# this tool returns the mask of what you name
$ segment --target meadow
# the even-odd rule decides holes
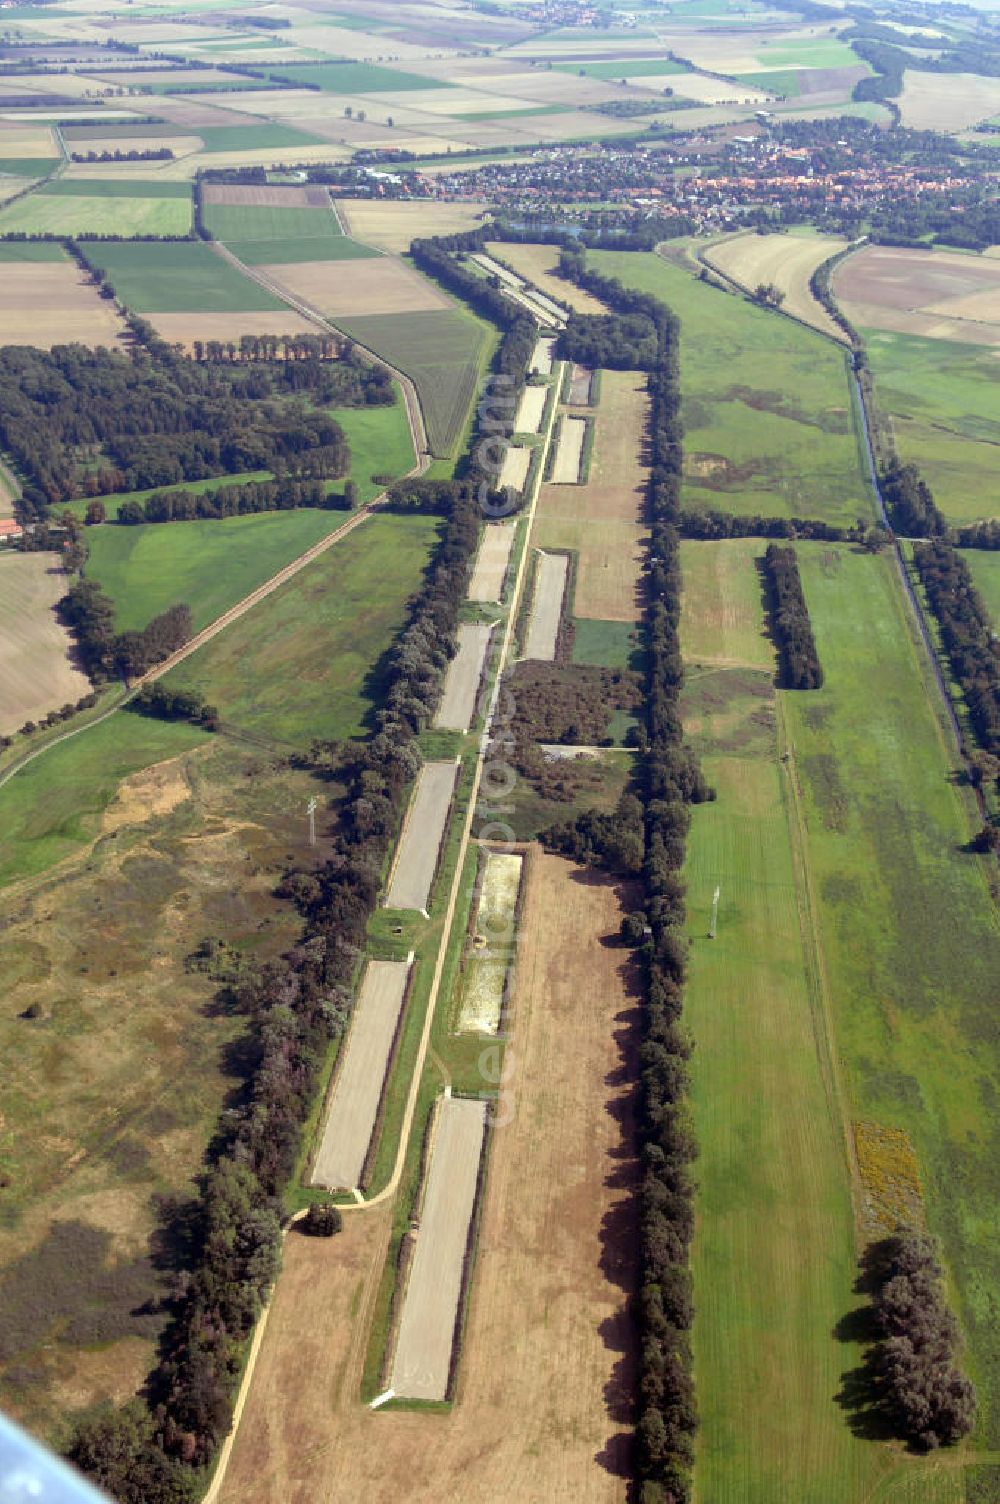
[[[194,688],[219,707],[224,720],[246,731],[298,747],[308,746],[315,738],[337,739],[359,734],[378,694],[378,664],[405,620],[405,603],[419,585],[438,531],[436,518],[378,515],[370,519],[164,677],[168,688]]]
[[[440,459],[454,455],[466,424],[479,377],[496,341],[491,326],[464,310],[450,308],[394,314],[371,314],[355,317],[335,316],[339,327],[410,377],[416,386],[426,425],[431,452]]]
[[[587,260],[596,270],[665,299],[681,320],[681,377],[686,458],[684,506],[746,514],[813,517],[846,525],[859,515],[872,516],[874,504],[864,472],[846,355],[820,335],[754,305],[740,297],[703,284],[689,272],[652,253],[591,252]]]
[[[70,236],[92,234],[150,235],[164,237],[187,235],[190,231],[192,210],[189,197],[87,195],[87,182],[80,182],[74,195],[32,193],[0,210],[0,234],[49,234]]]
[[[996,351],[989,347],[867,329],[863,333],[876,386],[876,406],[891,417],[894,440],[901,459],[915,463],[932,490],[938,507],[949,522],[960,523],[1000,514],[1000,502],[996,497],[997,446],[1000,441],[1000,417],[997,406]]]
[[[976,818],[953,774],[956,756],[940,729],[928,667],[917,650],[891,557],[868,557],[843,548],[800,543],[796,551],[826,684],[817,694],[784,694],[781,701],[801,785],[809,868],[817,903],[818,932],[833,1001],[836,1046],[845,1066],[850,1116],[905,1131],[916,1151],[930,1226],[941,1238],[968,1346],[967,1363],[980,1392],[980,1440],[996,1448],[1000,1434],[1000,1352],[992,1312],[1000,1275],[997,1206],[1000,1201],[1000,1144],[992,1108],[999,1053],[991,1003],[1000,982],[996,915],[981,861],[964,850]]]
[[[224,242],[237,257],[250,266],[324,260],[335,261],[371,257],[377,254],[373,249],[345,236],[332,209],[317,207],[283,207],[260,205],[207,204],[203,210],[206,226],[215,238]]]
[[[105,273],[120,300],[135,313],[280,311],[286,307],[279,298],[243,276],[202,242],[178,241],[164,244],[148,243],[94,243],[87,246],[88,257]]]
[[[960,554],[971,573],[975,585],[982,597],[992,619],[995,631],[1000,632],[1000,554],[978,550],[965,550]]]
[[[448,85],[437,79],[368,63],[329,63],[281,65],[274,68],[271,77],[291,81],[295,84],[317,86],[325,92],[348,95],[357,94],[436,90]]]

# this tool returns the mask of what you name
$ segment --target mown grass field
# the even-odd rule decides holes
[[[863,468],[846,357],[823,337],[739,297],[705,285],[692,274],[652,253],[592,252],[587,261],[597,270],[664,299],[681,319],[681,377],[686,459],[685,506],[737,513],[811,517],[847,524],[859,515],[873,516],[873,502]]]
[[[939,509],[950,522],[958,523],[1000,515],[1000,498],[997,494],[997,447],[1000,442],[1000,406],[997,399],[997,352],[989,347],[865,329],[863,333],[876,386],[876,403],[891,418],[893,435],[901,459],[915,463],[932,490]]]
[[[404,621],[406,601],[419,586],[437,533],[436,518],[378,516],[371,518],[164,678],[167,686],[196,688],[221,710],[223,719],[245,730],[285,743],[306,746],[315,738],[342,738],[358,734],[378,693],[378,665]]]
[[[962,550],[961,556],[969,568],[974,582],[990,614],[995,631],[1000,633],[1000,554],[979,550]]]
[[[392,314],[375,314],[351,318],[337,315],[336,322],[345,332],[367,346],[409,376],[417,388],[432,453],[441,459],[456,453],[476,391],[477,382],[496,340],[490,326],[470,313],[456,308]]]
[[[180,241],[169,243],[88,243],[87,256],[106,274],[121,302],[139,314],[175,312],[232,312],[277,311],[286,308],[281,300],[235,270],[207,245],[199,242]]]
[[[1000,1051],[993,1010],[1000,980],[997,919],[980,860],[963,850],[976,821],[954,779],[955,758],[937,723],[929,678],[916,649],[891,558],[861,556],[844,547],[797,546],[803,583],[826,683],[820,692],[781,697],[802,788],[808,855],[834,1012],[837,1049],[845,1064],[850,1115],[906,1131],[913,1143],[924,1183],[929,1224],[941,1237],[968,1346],[967,1359],[980,1393],[980,1441],[995,1447],[1000,1433],[1000,1350],[994,1313],[1000,1281],[1000,1140],[994,1098]]]
[[[192,131],[202,140],[204,151],[209,154],[235,152],[268,151],[290,148],[323,145],[325,139],[310,132],[282,124],[268,122],[257,125],[213,126],[199,126]]]
[[[331,210],[319,207],[205,203],[203,214],[205,224],[215,238],[226,241],[245,241],[291,238],[325,238],[342,237],[337,218]]]
[[[192,209],[189,197],[88,196],[86,182],[80,182],[74,196],[29,194],[0,211],[0,234],[18,233],[67,235],[98,234],[181,236],[188,234],[191,227]]]
[[[86,535],[90,551],[86,575],[98,582],[115,603],[117,630],[141,629],[153,616],[179,602],[191,606],[195,630],[201,629],[345,520],[347,513],[309,509],[226,519],[132,526],[107,525],[90,529]]]

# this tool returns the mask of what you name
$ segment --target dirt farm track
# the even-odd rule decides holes
[[[406,1499],[408,1504],[500,1504],[625,1504],[633,1358],[625,1309],[633,1289],[635,1231],[633,1103],[639,1009],[628,987],[629,953],[606,940],[617,930],[623,906],[612,883],[535,850],[528,865],[519,978],[511,1029],[508,1121],[493,1132],[478,1253],[458,1379],[457,1405],[448,1413],[367,1409],[357,1398],[371,1304],[388,1236],[387,1207],[346,1215],[344,1232],[330,1243],[292,1234],[249,1398],[220,1497],[223,1504],[321,1504]]]

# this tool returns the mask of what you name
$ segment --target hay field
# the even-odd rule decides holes
[[[426,911],[446,827],[459,769],[456,761],[424,763],[418,774],[398,844],[390,879],[383,901],[384,907]]]
[[[17,553],[5,551],[0,556],[0,735],[13,733],[27,720],[35,720],[91,692],[90,681],[70,662],[70,635],[57,621],[52,608],[68,589],[69,580],[57,566],[57,555],[44,553]]]
[[[846,343],[847,336],[812,295],[809,285],[810,277],[819,265],[848,243],[842,238],[824,235],[801,236],[785,234],[763,235],[750,233],[735,236],[713,243],[701,252],[702,259],[751,292],[760,282],[771,283],[785,293],[784,308],[805,322]]]
[[[491,624],[462,622],[457,629],[458,649],[449,663],[440,700],[432,723],[437,729],[467,731],[474,715],[492,631]]]
[[[409,961],[368,960],[347,1038],[343,1043],[321,1139],[310,1177],[311,1183],[334,1190],[359,1188],[376,1125],[392,1047],[405,997],[410,970]]]
[[[345,1216],[345,1229],[332,1246],[290,1235],[271,1317],[220,1504],[307,1504],[404,1497],[413,1504],[435,1504],[452,1497],[474,1504],[511,1500],[625,1504],[634,1352],[629,1304],[635,1289],[636,1164],[633,1127],[639,1012],[627,953],[600,940],[617,931],[624,908],[611,882],[557,858],[533,851],[527,878],[522,957],[511,1035],[517,1065],[508,1083],[507,1122],[494,1130],[459,1376],[459,1402],[448,1414],[388,1409],[375,1414],[356,1399],[367,1324],[388,1238],[388,1214],[379,1209]],[[559,1384],[552,1383],[553,1353],[558,1355]],[[304,1366],[316,1382],[300,1386]]]
[[[568,575],[569,559],[567,554],[541,553],[537,560],[534,581],[534,590],[522,658],[552,661],[555,657]]]
[[[538,513],[531,540],[538,548],[574,552],[578,556],[574,598],[575,616],[633,624],[642,610],[642,581],[648,550],[648,529],[636,524],[544,516]]]
[[[996,260],[934,250],[922,250],[885,246],[867,246],[838,265],[832,279],[833,291],[853,322],[874,328],[931,338],[1000,346],[1000,265]]]
[[[683,656],[691,674],[704,667],[758,670],[773,675],[776,666],[775,649],[763,633],[763,584],[754,564],[763,557],[765,544],[759,539],[727,540],[724,545],[682,540],[680,556],[683,591],[680,631]]]
[[[970,73],[933,73],[907,69],[904,74],[904,86],[898,101],[905,127],[956,133],[1000,113],[1000,78]]]
[[[696,73],[685,73],[672,80],[675,94],[707,105],[724,104],[757,104],[771,97],[770,92],[743,80],[735,83]],[[629,78],[629,83],[639,83],[641,79]]]
[[[412,1399],[443,1400],[447,1395],[471,1219],[473,1215],[486,1130],[486,1101],[448,1096],[439,1101],[412,1265],[409,1270],[390,1382],[397,1395]]]
[[[558,264],[558,248],[550,245],[542,245],[487,242],[487,250],[494,256],[498,256],[525,278],[554,300],[579,312],[593,314],[606,312],[605,306],[590,294],[559,277],[554,270]]]
[[[15,263],[4,257],[0,285],[0,344],[32,345],[46,350],[57,344],[78,343],[93,347],[104,345],[112,347],[124,336],[125,326],[110,300],[101,299],[86,273],[67,257],[44,264],[30,261]]]
[[[275,281],[303,300],[332,318],[344,316],[354,320],[372,315],[381,316],[452,308],[445,295],[431,282],[394,257],[372,256],[366,259],[341,263],[303,260],[292,264],[263,265],[262,269]]]
[[[347,233],[359,240],[383,250],[398,253],[408,251],[411,241],[416,237],[459,233],[474,228],[481,222],[485,204],[473,202],[463,203],[361,200],[337,198],[336,205]]]
[[[469,586],[468,599],[480,603],[501,601],[516,530],[514,525],[509,523],[488,523],[484,527]]]

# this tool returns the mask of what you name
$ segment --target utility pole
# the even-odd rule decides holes
[[[314,797],[308,801],[307,808],[307,813],[309,820],[309,842],[310,846],[316,846],[315,813],[317,806],[317,799]]]

